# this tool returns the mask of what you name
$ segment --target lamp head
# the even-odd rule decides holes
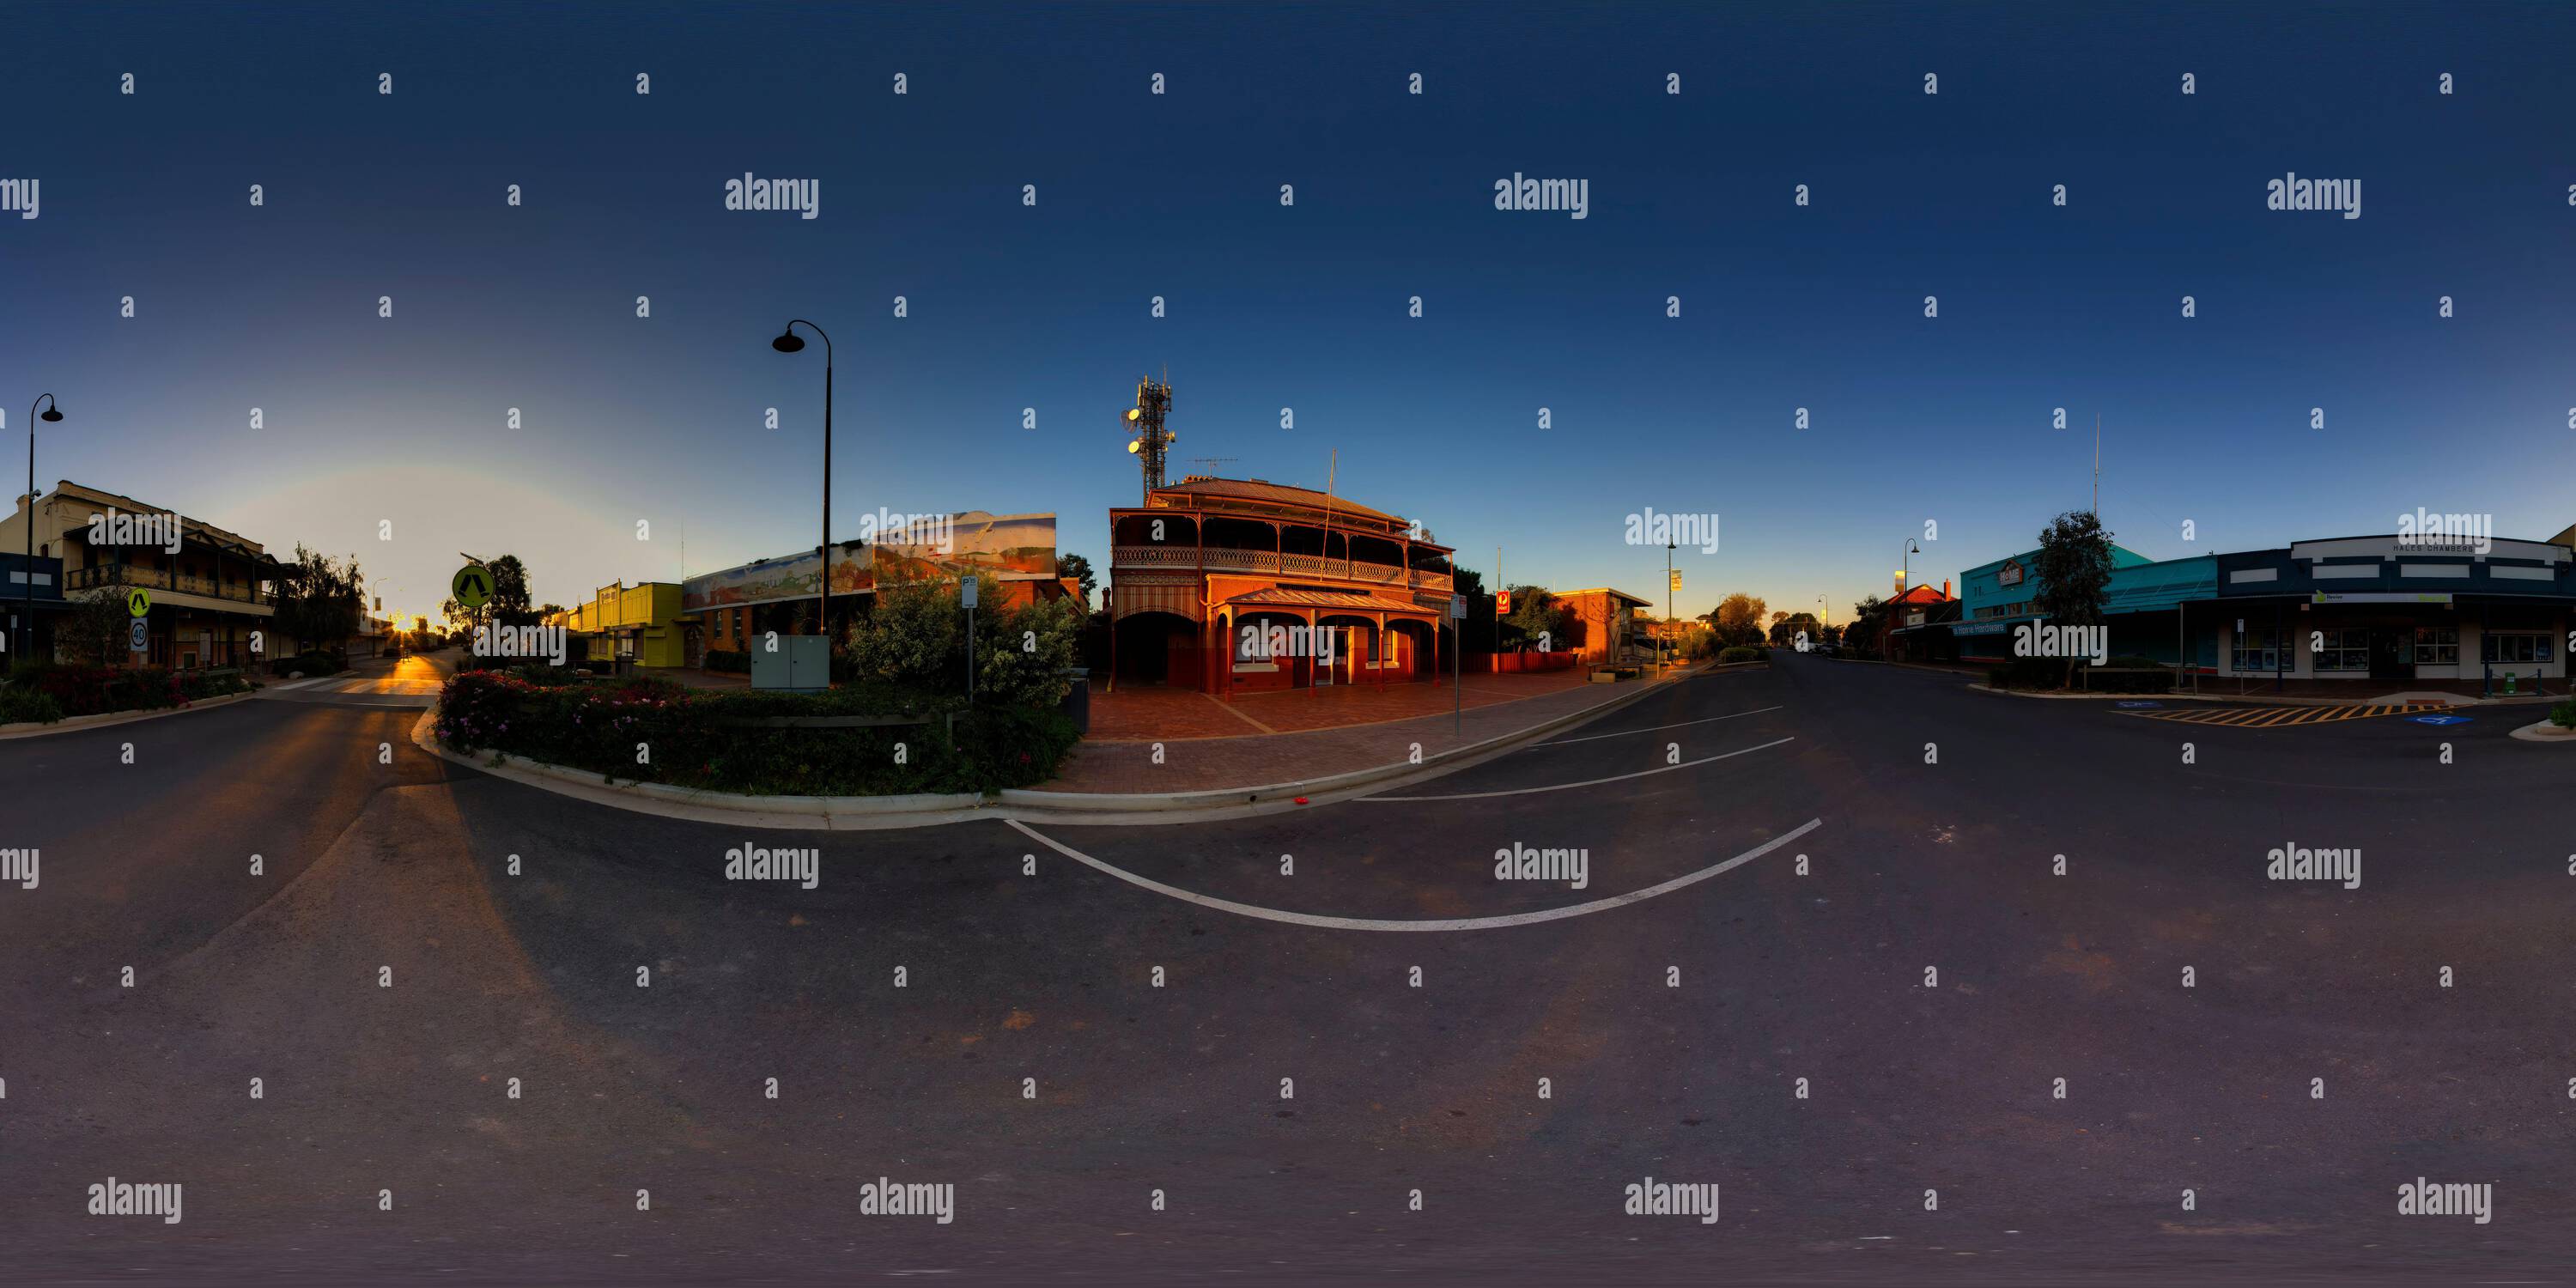
[[[45,399],[47,407],[38,417],[43,421],[49,423],[58,423],[65,419],[51,395],[47,395]]]
[[[771,342],[773,349],[781,353],[792,354],[802,351],[805,347],[805,342],[790,330],[785,331]]]

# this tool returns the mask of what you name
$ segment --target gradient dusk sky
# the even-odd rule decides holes
[[[39,440],[38,475],[114,489],[265,541],[357,553],[394,609],[433,613],[460,551],[520,554],[542,600],[572,603],[614,579],[701,572],[815,542],[823,359],[767,347],[789,315],[820,321],[838,345],[836,536],[867,510],[1055,512],[1060,547],[1107,569],[1106,509],[1138,497],[1120,416],[1140,375],[1171,373],[1175,477],[1218,455],[1222,473],[1321,487],[1337,449],[1339,495],[1420,519],[1490,579],[1498,543],[1509,581],[1661,593],[1662,550],[1622,543],[1631,512],[1719,513],[1724,548],[1681,553],[1686,614],[1742,589],[1789,610],[1886,591],[1904,539],[1939,521],[1914,570],[1931,581],[2025,548],[2052,513],[2088,504],[2094,416],[2103,420],[2101,512],[2121,544],[2158,558],[2390,530],[2413,508],[2493,513],[2499,535],[2543,539],[2576,519],[2576,203],[2576,11],[2562,5],[1548,7],[560,5],[210,7],[90,3],[0,7],[0,178],[40,180],[40,217],[0,216],[0,457],[14,480],[29,400],[51,390],[69,418]],[[743,175],[820,180],[820,218],[723,209],[723,181]],[[2361,181],[2362,217],[2265,209],[2265,183],[2286,173]],[[1493,182],[1516,173],[1588,180],[1589,216],[1495,210]]]

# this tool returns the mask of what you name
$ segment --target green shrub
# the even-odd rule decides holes
[[[710,672],[738,674],[747,674],[751,667],[750,654],[746,651],[710,650],[705,654],[704,669]]]
[[[0,725],[19,723],[57,723],[65,717],[60,704],[49,694],[20,686],[14,685],[0,689]]]
[[[2016,658],[2010,662],[1990,669],[1988,673],[1988,686],[2001,689],[2038,690],[2056,690],[2064,687],[2067,671],[2065,659],[2045,658]]]
[[[735,690],[692,690],[662,680],[638,679],[613,687],[540,685],[513,674],[458,672],[443,689],[436,727],[441,741],[461,750],[489,749],[626,779],[748,794],[849,795],[982,791],[1032,785],[1048,778],[1077,739],[1069,719],[1052,710],[980,701],[970,714],[960,698],[924,694],[883,683],[862,683],[815,695]],[[849,728],[770,727],[738,723],[779,716],[920,716],[927,723]],[[956,745],[947,743],[947,716],[955,715]],[[637,745],[645,747],[650,760],[638,764]]]
[[[22,702],[40,696],[52,702],[56,718],[177,707],[202,699],[247,691],[251,686],[238,674],[211,675],[207,671],[128,667],[115,668],[79,663],[22,663],[12,669],[8,693],[19,694]]]
[[[926,694],[962,695],[966,670],[966,623],[956,584],[938,582],[916,582],[880,587],[871,615],[848,625],[841,644],[851,678],[889,683]],[[1002,597],[1002,582],[988,574],[980,574],[974,657],[976,696],[1004,705],[1051,708],[1062,702],[1071,685],[1066,671],[1076,664],[1084,623],[1082,609],[1069,599],[995,610]]]
[[[1722,665],[1749,662],[1761,660],[1766,656],[1763,650],[1745,646],[1733,646],[1724,649],[1717,654],[1717,662]]]
[[[2576,728],[2576,697],[2552,707],[2549,721],[2563,728]]]
[[[309,652],[275,659],[268,663],[272,674],[284,676],[300,671],[307,677],[325,676],[347,670],[346,662],[341,657],[327,652]]]

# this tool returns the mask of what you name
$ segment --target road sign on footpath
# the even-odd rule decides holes
[[[130,651],[139,654],[147,652],[149,644],[148,637],[148,623],[138,617],[130,623]]]
[[[451,580],[452,595],[459,605],[470,610],[482,608],[492,597],[492,584],[489,570],[480,565],[468,565],[457,572]]]
[[[127,605],[130,616],[139,619],[144,617],[149,611],[151,600],[148,590],[140,587],[130,588],[127,597]]]

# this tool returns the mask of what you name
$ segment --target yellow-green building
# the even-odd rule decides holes
[[[547,624],[563,626],[586,643],[586,660],[595,666],[619,661],[646,668],[685,666],[684,624],[697,620],[681,613],[681,588],[677,583],[649,582],[630,587],[621,582],[597,589],[592,601],[558,615]]]

